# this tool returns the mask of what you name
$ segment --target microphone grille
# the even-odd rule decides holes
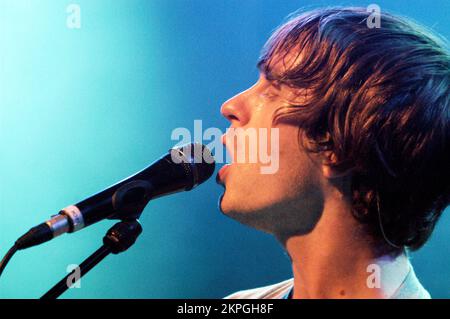
[[[211,177],[214,172],[215,168],[215,162],[214,157],[209,149],[205,145],[198,143],[190,143],[175,148],[170,151],[172,155],[175,153],[187,167],[185,167],[191,171],[193,180],[192,187],[194,187],[204,182]]]

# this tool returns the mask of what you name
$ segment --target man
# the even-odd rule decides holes
[[[274,235],[284,247],[292,262],[293,278],[271,286],[237,292],[226,298],[431,298],[416,277],[407,256],[407,250],[418,250],[428,239],[439,217],[450,201],[450,104],[450,56],[441,40],[424,29],[406,20],[382,13],[379,27],[371,27],[368,21],[370,14],[363,8],[332,8],[297,14],[276,30],[264,47],[258,65],[261,75],[255,85],[224,103],[220,111],[230,122],[232,128],[279,129],[279,168],[275,174],[261,174],[261,163],[235,161],[236,153],[250,153],[249,146],[238,142],[232,147],[228,133],[222,138],[234,161],[220,170],[216,180],[226,188],[219,204],[222,212],[242,223]]]

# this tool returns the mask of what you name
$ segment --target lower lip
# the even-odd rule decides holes
[[[229,169],[230,165],[231,164],[226,164],[228,165],[225,165],[218,171],[216,180],[218,181],[216,182],[223,182]]]

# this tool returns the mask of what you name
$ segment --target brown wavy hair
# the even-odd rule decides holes
[[[380,27],[370,28],[367,23],[370,13],[364,8],[328,8],[290,15],[285,23],[276,29],[263,48],[258,66],[268,80],[287,85],[302,92],[305,98],[301,103],[297,102],[281,106],[273,121],[294,121],[312,144],[308,150],[314,152],[332,151],[336,159],[327,163],[339,171],[351,174],[352,213],[360,221],[366,225],[374,237],[389,242],[395,252],[407,247],[412,250],[418,249],[427,241],[444,209],[450,204],[450,129],[450,58],[446,41],[413,22],[387,13],[381,13]],[[280,61],[285,64],[282,72],[275,71],[272,65]],[[286,62],[286,57],[294,53],[297,57]]]

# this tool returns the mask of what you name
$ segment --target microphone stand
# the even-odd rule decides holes
[[[87,273],[111,253],[118,254],[125,251],[133,245],[142,231],[142,227],[137,219],[132,219],[130,220],[124,220],[115,224],[114,226],[109,229],[103,239],[103,245],[83,262],[79,265],[80,276],[77,280],[81,279],[81,277]],[[68,281],[70,277],[74,274],[76,270],[73,270],[46,293],[40,299],[56,299],[68,289],[70,285]]]

